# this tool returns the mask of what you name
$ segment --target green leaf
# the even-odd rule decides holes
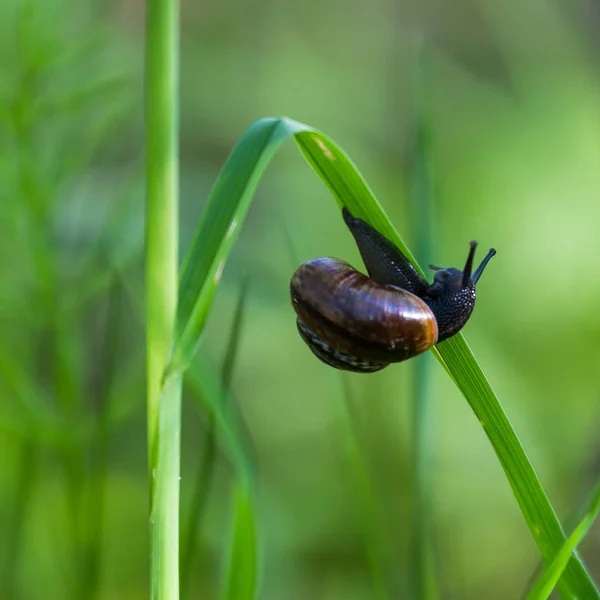
[[[421,600],[437,600],[441,597],[435,557],[435,548],[432,516],[434,444],[436,433],[436,412],[435,399],[431,391],[431,369],[435,366],[431,355],[423,355],[412,361],[413,376],[412,397],[412,435],[413,471],[414,476],[412,527],[409,575],[409,587],[412,596]],[[417,257],[426,264],[434,262],[435,250],[434,220],[436,197],[435,173],[432,159],[432,142],[431,109],[429,105],[428,50],[422,39],[416,39],[413,47],[412,116],[410,194],[411,216],[410,222],[414,232],[413,238]]]
[[[239,413],[232,414],[229,393],[232,376],[237,359],[248,296],[248,279],[244,279],[241,286],[227,347],[227,351],[222,364],[221,389],[214,385],[207,389],[205,381],[199,377],[192,382],[201,409],[206,407],[211,409],[205,420],[205,433],[200,463],[193,484],[194,488],[187,526],[187,533],[183,546],[181,569],[183,590],[187,593],[191,579],[192,567],[196,552],[197,532],[204,522],[216,464],[217,440],[224,439],[236,444],[234,448],[226,448],[231,456],[242,459],[234,462],[238,472],[238,480],[252,480],[255,471],[252,455],[245,450],[251,447],[238,423]],[[217,429],[216,417],[220,418],[220,429]],[[214,394],[209,398],[204,398],[206,393]],[[218,407],[219,414],[215,415],[214,407]]]
[[[247,487],[238,485],[235,489],[235,516],[228,563],[221,596],[222,600],[250,600],[255,599],[257,579],[257,568],[255,524],[255,516],[252,495]]]
[[[167,375],[181,371],[189,364],[200,338],[222,270],[239,231],[260,177],[280,144],[288,137],[293,137],[306,159],[328,187],[339,205],[347,207],[354,215],[363,219],[394,243],[414,262],[414,258],[388,219],[363,178],[346,154],[328,137],[312,128],[286,118],[270,118],[257,121],[243,134],[229,157],[214,186],[196,236],[182,268],[175,338]],[[545,562],[552,562],[565,541],[565,534],[529,460],[511,424],[462,335],[458,335],[435,346],[433,352],[466,398],[484,429],[505,472],[526,522]],[[558,584],[561,594],[571,597],[600,599],[600,595],[578,557],[573,556]]]
[[[209,409],[211,417],[214,421],[218,440],[232,464],[238,480],[251,487],[255,484],[256,476],[256,469],[250,442],[233,408],[232,403],[229,398],[230,394],[224,383],[218,368],[206,357],[201,356],[186,373],[186,380],[194,389],[198,393],[194,396]]]
[[[226,260],[237,237],[261,175],[283,141],[292,135],[307,159],[335,195],[340,206],[345,204],[357,216],[366,217],[362,207],[375,205],[372,215],[374,224],[385,234],[391,235],[393,230],[362,177],[342,150],[326,136],[306,126],[286,118],[276,119],[268,118],[256,122],[243,134],[226,162],[212,190],[193,243],[183,263],[179,289],[179,303],[173,354],[167,373],[183,370],[193,357]]]
[[[255,123],[242,135],[226,162],[211,192],[207,206],[200,221],[195,238],[182,266],[179,289],[179,301],[173,357],[168,371],[175,371],[186,367],[193,357],[216,289],[227,257],[236,239],[261,175],[279,146],[291,133],[286,121],[275,119],[264,119]]]
[[[165,380],[164,373],[170,357],[177,308],[178,274],[178,139],[179,9],[178,0],[149,0],[147,4],[146,39],[145,131],[146,185],[145,235],[146,263],[146,382],[148,468],[150,495],[150,600],[176,600],[179,596],[179,504],[180,472],[181,406],[182,377],[178,374]]]
[[[587,511],[581,521],[556,556],[553,562],[536,583],[529,594],[526,600],[545,600],[549,597],[569,562],[571,556],[589,531],[600,511],[600,485],[598,485],[593,495],[593,499]]]
[[[381,502],[373,476],[373,471],[366,448],[366,442],[356,406],[357,401],[352,392],[349,375],[342,372],[341,377],[343,388],[344,409],[345,415],[344,434],[348,463],[353,476],[355,488],[354,501],[361,530],[364,540],[366,558],[372,585],[372,596],[374,600],[392,600],[391,565],[389,554],[389,530],[386,526],[384,516],[381,509]],[[421,599],[421,595],[415,597]]]

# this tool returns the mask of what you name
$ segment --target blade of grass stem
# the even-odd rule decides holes
[[[583,518],[560,550],[551,564],[536,583],[527,597],[527,600],[547,600],[568,564],[572,554],[575,552],[577,547],[588,533],[600,511],[600,484],[595,489],[590,505]]]
[[[151,554],[151,598],[163,600],[176,600],[179,596],[179,492],[181,407],[182,380],[180,375],[174,375],[167,379],[161,390],[158,409],[158,428],[156,432],[158,444],[157,458],[154,476],[154,486],[150,516]]]
[[[344,409],[346,418],[345,437],[349,463],[352,470],[356,490],[355,499],[362,527],[365,545],[367,563],[369,567],[373,589],[373,598],[380,600],[391,600],[390,567],[386,551],[389,545],[384,537],[384,523],[380,508],[380,503],[369,466],[365,448],[364,437],[361,432],[361,426],[349,380],[347,375],[341,375],[341,381],[343,389]]]
[[[597,472],[598,456],[600,447],[596,444],[585,461],[582,470],[583,476],[577,476],[578,482],[574,500],[569,511],[569,515],[565,520],[564,530],[568,531],[573,531],[579,523],[581,515],[589,504],[590,492],[590,480],[595,483],[597,476]],[[540,559],[536,567],[532,572],[521,596],[521,600],[526,600],[535,583],[544,571],[544,562]]]
[[[228,564],[224,580],[223,590],[220,596],[221,600],[251,600],[255,599],[257,579],[256,528],[253,495],[249,487],[236,482],[234,489],[235,515],[230,549],[228,555]]]
[[[520,441],[479,365],[475,360],[463,336],[459,335],[440,343],[432,350],[469,403],[492,445],[514,493],[522,513],[545,563],[550,565],[566,541],[566,537],[554,510]],[[574,553],[557,585],[561,595],[568,598],[573,597],[589,599],[599,599],[600,595],[579,557]]]
[[[92,599],[101,597],[102,538],[105,521],[105,492],[109,435],[110,397],[116,373],[119,342],[119,332],[121,328],[121,308],[120,301],[121,291],[118,277],[113,276],[113,281],[108,291],[107,312],[97,374],[95,401],[96,426],[90,444],[91,459],[88,478],[86,538],[87,545],[84,566],[82,570],[80,597],[88,597]]]
[[[152,600],[176,600],[179,596],[179,499],[181,400],[181,376],[164,379],[172,342],[177,302],[178,252],[178,84],[179,8],[177,0],[150,0],[147,5],[146,40],[146,284],[147,320],[147,412],[148,466],[150,497],[150,595]]]
[[[432,526],[433,482],[433,468],[434,412],[429,392],[431,357],[427,354],[416,358],[413,364],[413,468],[414,483],[413,520],[410,583],[413,598],[420,600],[436,600],[440,596],[436,577],[434,543]],[[414,233],[415,253],[422,264],[432,264],[435,251],[434,244],[433,221],[435,198],[435,182],[431,158],[431,119],[426,88],[425,53],[426,49],[422,40],[418,38],[413,46],[413,113],[410,191],[411,217]]]
[[[183,597],[187,593],[191,579],[192,565],[196,550],[196,537],[205,515],[214,472],[217,443],[216,437],[217,429],[214,415],[211,411],[207,416],[204,441],[200,462],[196,476],[187,528],[187,536],[183,544],[182,561],[182,579]],[[248,281],[247,277],[242,283],[235,312],[221,374],[224,389],[230,389],[233,370],[236,363],[248,296]],[[212,405],[227,403],[227,395],[213,401]]]
[[[221,397],[228,392],[222,386],[222,379],[212,361],[202,354],[195,363],[194,368],[187,371],[185,381],[187,386],[192,388],[194,398],[200,401],[199,406],[200,411],[208,412],[214,416],[217,432],[216,437],[235,469],[244,474],[245,479],[249,482],[254,481],[256,471],[253,460],[249,442],[245,441],[245,436],[236,416],[231,409],[229,401],[221,403]],[[123,394],[118,391],[110,395],[121,400],[119,403],[111,402],[112,407],[109,419],[111,428],[120,426],[131,417],[136,405],[123,401]],[[116,272],[120,275],[120,283],[135,307],[135,315],[139,312],[141,306],[136,288],[117,268]],[[131,381],[124,382],[120,385],[126,389],[139,387],[135,376]]]
[[[256,476],[256,468],[254,462],[254,454],[249,438],[244,429],[243,423],[234,409],[234,404],[231,399],[223,400],[229,394],[229,390],[224,387],[220,371],[209,358],[201,354],[194,363],[194,367],[186,372],[186,383],[194,389],[194,398],[199,401],[199,411],[207,412],[213,416],[217,433],[216,438],[232,465],[238,479],[251,487],[255,486]]]
[[[238,356],[240,342],[246,311],[249,289],[249,280],[246,276],[242,281],[236,306],[228,344],[226,353],[223,361],[222,374],[223,383],[225,388],[229,388],[231,384],[233,373]]]
[[[257,557],[255,497],[255,492],[253,486],[249,485],[246,478],[238,478],[234,484],[235,507],[234,526],[228,564],[222,597],[228,600],[253,600],[256,594],[257,578]],[[232,334],[237,330],[239,334],[233,335],[223,365],[223,381],[227,388],[230,382],[237,353],[243,316],[247,297],[248,283],[247,278],[242,284],[236,317],[232,330]]]

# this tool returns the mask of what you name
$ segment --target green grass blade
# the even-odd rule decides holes
[[[106,508],[105,503],[109,449],[109,434],[110,394],[116,378],[119,356],[115,349],[120,347],[119,335],[122,330],[121,286],[118,277],[114,275],[112,284],[108,290],[107,305],[102,344],[98,356],[101,375],[94,391],[94,403],[96,408],[94,416],[95,429],[90,437],[90,460],[88,468],[88,489],[85,510],[85,546],[82,553],[83,566],[80,578],[80,596],[93,600],[97,600],[102,596],[101,583],[103,555],[103,533],[106,521]]]
[[[251,126],[241,137],[226,162],[211,192],[208,203],[199,225],[195,239],[183,263],[179,289],[179,301],[174,352],[170,370],[174,371],[187,367],[193,356],[215,291],[219,283],[225,261],[236,239],[261,175],[281,144],[294,130],[293,122],[283,119],[262,119]]]
[[[197,532],[202,525],[206,512],[210,490],[212,485],[216,456],[218,431],[214,412],[210,410],[207,416],[204,440],[198,471],[194,479],[194,487],[187,527],[187,536],[182,546],[182,583],[183,594],[185,598],[191,579],[192,567],[196,551]],[[231,381],[238,354],[239,346],[243,327],[248,296],[248,279],[244,279],[241,287],[229,338],[227,349],[222,368],[222,391],[227,392],[230,388]],[[223,393],[218,397],[207,401],[212,406],[222,406],[228,403],[228,395]],[[244,464],[240,469],[242,470],[242,480],[249,478],[243,475],[243,471],[254,471]],[[243,448],[247,447],[241,432],[237,432],[236,439],[242,439]],[[203,402],[203,396],[199,395],[199,401]],[[251,457],[247,460],[251,464]],[[196,391],[200,386],[196,385]],[[228,425],[234,426],[233,422]]]
[[[414,488],[412,535],[412,549],[410,556],[409,584],[413,597],[422,600],[435,600],[440,597],[436,568],[432,511],[435,486],[432,480],[434,471],[432,467],[435,435],[435,409],[430,391],[433,362],[430,353],[416,358],[413,362],[413,413],[412,432]],[[435,262],[434,208],[435,200],[435,181],[431,158],[431,120],[426,89],[425,47],[421,39],[415,41],[413,75],[413,106],[411,174],[411,221],[414,230],[415,252],[420,261],[424,264]]]
[[[505,473],[524,517],[545,563],[550,565],[567,539],[533,467],[499,401],[474,357],[463,336],[459,334],[434,348],[434,352],[469,403],[490,441]],[[578,556],[573,555],[558,584],[559,591],[566,597],[598,599],[600,595]]]
[[[186,382],[194,388],[196,398],[201,402],[200,409],[204,411],[208,410],[214,420],[218,442],[230,461],[239,481],[250,487],[254,486],[256,479],[256,470],[253,453],[250,442],[233,408],[233,404],[229,397],[229,392],[225,386],[218,368],[207,357],[201,356],[194,362],[194,367],[186,372]]]
[[[283,118],[261,120],[252,125],[243,135],[229,157],[212,191],[195,239],[185,261],[180,281],[180,296],[173,356],[168,369],[169,373],[181,372],[190,361],[200,338],[213,296],[220,280],[220,275],[239,230],[260,177],[279,145],[288,137],[293,136],[304,156],[331,191],[338,204],[369,223],[394,243],[414,262],[414,258],[384,213],[362,176],[342,149],[325,135],[299,123]],[[458,335],[434,347],[434,353],[446,369],[469,403],[483,427],[507,476],[526,522],[546,563],[552,562],[566,539],[560,523],[512,426],[462,335]],[[578,557],[574,555],[558,584],[559,590],[567,596],[600,599],[600,595]]]
[[[365,216],[361,206],[374,206],[372,213],[373,220],[385,234],[388,230],[395,233],[363,178],[343,151],[329,138],[307,126],[286,118],[266,118],[256,122],[242,135],[226,162],[212,190],[193,243],[183,263],[179,289],[179,301],[173,354],[168,373],[184,370],[193,357],[215,292],[227,258],[236,239],[261,176],[280,145],[290,136],[294,137],[302,152],[336,197],[340,206],[345,205],[358,216]]]
[[[242,281],[236,306],[227,349],[223,362],[222,373],[223,383],[226,388],[230,387],[236,362],[238,357],[239,349],[246,311],[249,291],[249,280],[246,276]]]
[[[242,485],[237,485],[234,491],[235,501],[235,515],[228,563],[221,595],[221,600],[253,600],[256,594],[257,578],[256,533],[255,512],[253,506],[253,497],[248,488]]]
[[[163,373],[168,360],[173,333],[173,323],[177,302],[178,230],[177,213],[178,209],[177,152],[177,111],[176,68],[172,63],[176,60],[177,0],[151,0],[148,5],[147,71],[146,158],[147,182],[146,248],[148,373],[148,426],[149,456],[154,456],[156,452],[156,431],[158,427],[158,404],[161,391]]]
[[[589,531],[600,511],[600,485],[598,485],[593,495],[593,499],[585,515],[556,556],[552,563],[536,583],[527,597],[527,600],[546,600],[550,595],[568,564],[573,553]]]
[[[165,380],[164,374],[170,355],[177,306],[178,244],[178,92],[179,0],[149,0],[147,8],[146,63],[146,216],[147,412],[148,468],[150,496],[150,596],[152,600],[177,600],[179,596],[179,504],[181,405],[181,376],[177,375]]]
[[[389,543],[380,500],[372,474],[366,450],[364,437],[354,397],[347,374],[342,373],[341,380],[343,388],[344,411],[346,419],[344,426],[345,445],[350,469],[354,478],[355,490],[355,504],[357,508],[357,517],[360,522],[364,539],[366,558],[370,574],[372,586],[372,596],[374,600],[392,600],[392,580],[388,550]]]
[[[182,380],[180,375],[174,375],[167,380],[162,388],[158,408],[158,427],[156,432],[158,444],[156,459],[151,476],[154,482],[151,500],[150,522],[151,578],[151,600],[177,600],[179,596],[179,498],[181,403]]]

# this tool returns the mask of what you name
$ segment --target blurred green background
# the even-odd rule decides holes
[[[478,288],[478,306],[464,333],[514,425],[564,525],[573,523],[598,475],[600,296],[600,78],[597,35],[600,5],[592,1],[456,0],[279,3],[224,0],[182,3],[181,142],[181,254],[185,253],[215,176],[242,131],[259,117],[285,115],[310,124],[332,136],[352,156],[406,241],[414,243],[409,202],[414,84],[413,53],[416,38],[425,40],[435,191],[436,264],[462,266],[470,238],[499,250]],[[143,292],[143,81],[144,5],[141,1],[3,0],[0,13],[0,598],[141,598],[148,597],[147,477],[145,432]],[[231,390],[255,449],[260,474],[259,533],[262,561],[261,600],[360,600],[374,598],[360,501],[342,376],[318,362],[299,339],[288,295],[288,279],[301,261],[317,256],[339,256],[361,267],[357,251],[327,191],[290,142],[268,170],[224,274],[200,353],[220,369],[243,279],[251,282]],[[432,518],[438,583],[445,599],[519,598],[538,564],[538,554],[501,469],[479,424],[442,369],[431,361]],[[349,376],[355,421],[377,509],[373,522],[395,596],[409,599],[413,502],[411,414],[414,365],[425,356],[370,376]],[[232,472],[220,452],[206,513],[194,531],[195,556],[184,578],[188,598],[215,598],[230,528]],[[193,389],[185,397],[182,448],[182,526],[185,539],[206,427]],[[593,529],[581,549],[591,573],[600,579],[600,536]]]

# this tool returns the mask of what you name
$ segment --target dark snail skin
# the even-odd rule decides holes
[[[334,258],[316,258],[305,263],[293,275],[290,286],[292,302],[298,316],[298,326],[303,339],[317,345],[319,359],[327,356],[329,365],[336,357],[348,363],[344,368],[372,365],[382,368],[391,362],[399,362],[426,351],[436,342],[438,331],[435,317],[422,299],[403,290],[379,283],[352,268],[348,263]]]
[[[345,262],[334,258],[316,258],[301,265],[293,275],[290,286],[292,302],[298,317],[297,322],[300,334],[314,354],[324,362],[336,368],[359,372],[371,372],[379,370],[393,362],[401,362],[428,350],[436,343],[455,335],[467,323],[475,304],[475,286],[487,264],[497,251],[491,249],[473,274],[472,270],[476,243],[472,240],[464,270],[430,266],[435,272],[433,284],[426,281],[396,246],[364,221],[354,217],[345,208],[342,213],[345,222],[355,239],[369,275],[362,274]]]
[[[352,216],[345,207],[342,212],[345,223],[354,237],[365,266],[371,278],[382,284],[389,284],[410,292],[420,297],[425,293],[428,285],[412,264],[394,244],[362,220]]]

